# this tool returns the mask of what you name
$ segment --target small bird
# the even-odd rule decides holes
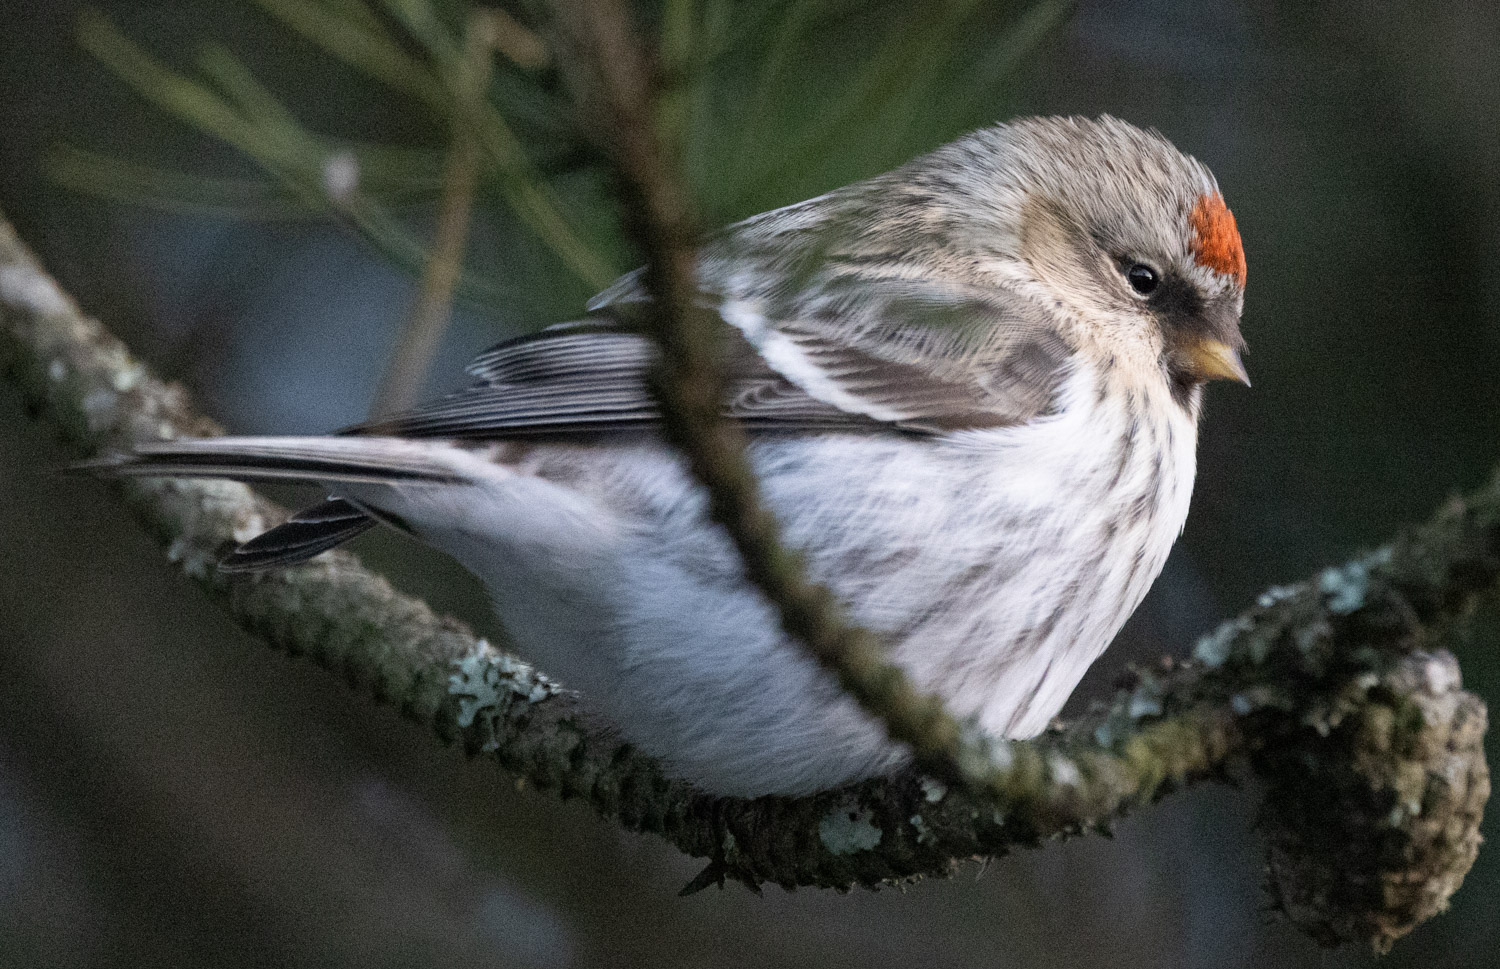
[[[886,174],[731,225],[703,242],[697,272],[702,298],[722,319],[727,416],[744,426],[764,496],[815,581],[825,584],[919,687],[994,735],[1024,739],[1042,731],[1147,592],[1186,522],[1204,383],[1219,377],[1249,383],[1240,359],[1245,260],[1236,224],[1209,170],[1159,136],[1115,119],[1030,118],[977,131]],[[517,646],[671,770],[713,793],[803,795],[896,770],[910,760],[780,628],[773,609],[752,585],[680,455],[662,440],[645,376],[656,351],[637,323],[650,300],[637,269],[590,301],[586,317],[497,345],[471,362],[472,385],[426,405],[330,436],[213,438],[144,444],[105,463],[107,473],[295,481],[319,485],[330,497],[232,552],[222,567],[245,571],[297,564],[382,522],[446,552],[481,579]]]

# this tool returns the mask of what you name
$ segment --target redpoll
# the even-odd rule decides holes
[[[1039,118],[981,130],[889,173],[731,226],[704,243],[698,283],[724,322],[731,393],[725,410],[751,434],[750,456],[788,541],[803,551],[812,578],[830,587],[855,621],[877,633],[916,684],[996,735],[1027,738],[1043,729],[1146,593],[1184,524],[1192,488],[1202,385],[1215,377],[1247,381],[1238,356],[1246,264],[1237,231],[1210,172],[1160,137],[1113,119]],[[298,563],[382,521],[446,551],[482,579],[515,643],[672,770],[710,790],[734,795],[805,794],[896,769],[907,757],[777,625],[677,454],[654,433],[658,414],[643,380],[654,349],[632,324],[647,297],[633,273],[594,299],[585,318],[496,346],[471,364],[472,386],[426,406],[336,436],[227,438],[147,444],[107,465],[115,473],[315,482],[333,497],[235,551],[224,565],[242,570]]]

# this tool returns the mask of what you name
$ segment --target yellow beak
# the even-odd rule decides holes
[[[1210,338],[1203,338],[1183,347],[1180,352],[1189,365],[1188,371],[1201,380],[1223,379],[1236,381],[1248,387],[1251,383],[1238,351],[1224,342]]]

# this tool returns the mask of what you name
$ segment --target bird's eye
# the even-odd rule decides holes
[[[1142,295],[1149,295],[1156,290],[1160,282],[1160,277],[1157,271],[1148,265],[1138,263],[1130,266],[1126,271],[1127,280],[1135,291]]]

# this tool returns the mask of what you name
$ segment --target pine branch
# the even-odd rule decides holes
[[[416,298],[379,384],[370,415],[383,418],[416,405],[450,318],[453,295],[462,271],[481,162],[481,158],[471,119],[477,114],[489,84],[497,38],[496,19],[488,12],[476,11],[470,14],[464,53],[463,76],[457,104],[435,231]]]
[[[224,549],[281,519],[283,511],[236,483],[139,479],[115,486],[184,572],[266,643],[341,672],[354,688],[397,706],[445,740],[491,758],[534,787],[581,799],[630,830],[654,832],[710,864],[691,888],[725,880],[844,888],[949,873],[962,861],[1108,826],[1117,815],[1194,781],[1220,777],[1241,758],[1264,779],[1273,889],[1282,910],[1319,939],[1382,948],[1442,908],[1473,862],[1489,779],[1481,747],[1485,706],[1460,688],[1456,662],[1437,648],[1442,631],[1500,581],[1500,481],[1447,507],[1380,550],[1295,586],[1273,589],[1253,608],[1198,644],[1194,662],[1143,674],[1065,732],[995,748],[1005,784],[983,795],[908,775],[800,800],[711,798],[665,776],[657,764],[580,720],[570,697],[536,673],[337,552],[281,573],[230,577],[212,568]],[[143,439],[219,433],[178,388],[162,383],[98,322],[82,315],[0,218],[0,371],[19,388],[28,407],[54,424],[81,458],[121,450]]]

